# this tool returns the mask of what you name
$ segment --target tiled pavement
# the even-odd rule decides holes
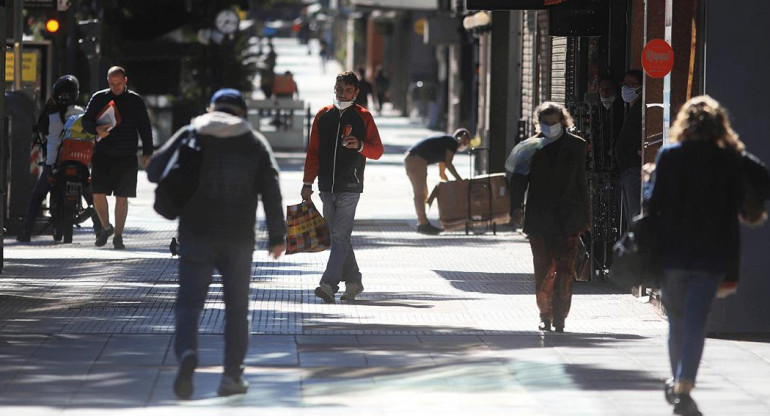
[[[255,253],[251,289],[251,339],[246,374],[252,386],[247,395],[226,399],[214,397],[221,370],[223,307],[218,280],[214,282],[201,319],[201,366],[197,374],[194,401],[176,402],[170,389],[176,368],[171,346],[177,258],[171,258],[167,247],[176,225],[152,213],[152,188],[140,173],[140,197],[131,201],[126,251],[93,248],[93,238],[85,228],[78,231],[72,245],[57,244],[41,236],[28,245],[19,245],[11,238],[5,238],[5,267],[0,278],[0,415],[180,414],[266,415],[385,415],[439,412],[447,414],[564,415],[670,415],[659,388],[666,375],[665,320],[653,307],[603,282],[577,284],[566,335],[538,334],[529,245],[520,233],[451,233],[431,238],[414,233],[409,188],[399,160],[405,146],[428,133],[399,117],[377,117],[388,154],[367,166],[367,189],[361,201],[354,240],[366,290],[355,303],[324,305],[311,295],[329,253],[301,254],[269,260],[261,246]],[[770,343],[709,339],[695,397],[706,415],[770,415]],[[285,203],[298,202],[302,154],[280,153]],[[290,62],[296,47],[279,44],[279,54]],[[459,157],[460,173],[468,172],[468,157]]]

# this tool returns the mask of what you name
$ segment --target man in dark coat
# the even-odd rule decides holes
[[[179,288],[175,310],[176,317],[174,351],[179,361],[179,368],[174,384],[174,392],[180,399],[189,399],[193,392],[193,373],[198,364],[197,339],[199,319],[215,267],[221,275],[222,291],[225,307],[225,323],[224,372],[217,393],[221,396],[245,393],[249,385],[243,377],[243,362],[247,351],[249,334],[249,288],[255,239],[256,210],[260,199],[264,209],[268,234],[267,248],[270,255],[277,259],[285,249],[286,228],[277,165],[271,149],[264,136],[253,130],[246,120],[246,104],[240,92],[232,89],[221,89],[212,96],[209,112],[192,120],[190,125],[180,129],[158,153],[147,168],[148,178],[153,182],[159,181],[174,148],[172,144],[184,135],[195,134],[201,145],[203,152],[199,186],[188,203],[181,209],[179,221]]]
[[[513,164],[511,184],[511,195],[514,218],[521,216],[521,207],[526,193],[526,214],[522,230],[528,235],[533,254],[537,304],[540,311],[541,330],[550,331],[552,323],[557,332],[563,332],[565,321],[570,309],[575,267],[576,249],[580,233],[587,229],[589,222],[589,202],[585,169],[586,141],[565,131],[573,123],[570,115],[562,105],[546,101],[535,110],[535,117],[538,134],[520,143],[512,152]]]

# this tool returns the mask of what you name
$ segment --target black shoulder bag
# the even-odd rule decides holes
[[[657,237],[657,222],[655,217],[647,213],[634,218],[628,230],[613,246],[613,260],[611,268],[611,279],[622,286],[628,287],[641,285],[647,287],[659,287],[661,275],[660,258]]]
[[[184,207],[190,200],[198,188],[203,157],[203,150],[194,129],[190,127],[188,134],[181,138],[179,143],[166,164],[155,191],[154,210],[167,219],[176,219]]]

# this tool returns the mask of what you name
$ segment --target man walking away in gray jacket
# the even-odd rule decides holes
[[[233,89],[222,89],[213,94],[207,113],[192,120],[190,125],[180,129],[158,153],[154,161],[168,160],[165,154],[173,148],[170,143],[193,130],[202,148],[203,154],[199,185],[191,199],[181,210],[179,221],[179,288],[175,310],[176,317],[174,350],[179,362],[179,368],[174,384],[174,392],[180,399],[189,399],[193,393],[193,373],[198,364],[197,347],[198,323],[215,267],[221,275],[225,305],[225,331],[224,372],[217,394],[223,396],[246,393],[248,384],[243,377],[243,362],[247,351],[249,331],[248,322],[249,287],[255,239],[256,210],[261,196],[266,217],[269,238],[267,246],[269,254],[276,259],[285,251],[286,230],[277,167],[271,148],[261,134],[253,130],[245,119],[247,108],[241,92]],[[165,166],[163,162],[151,163],[147,170],[150,181],[158,181]]]

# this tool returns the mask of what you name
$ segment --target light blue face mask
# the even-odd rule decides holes
[[[545,137],[549,139],[553,139],[557,138],[561,136],[563,131],[563,127],[561,123],[557,123],[553,125],[549,125],[545,123],[540,123],[540,127],[541,131]]]
[[[638,88],[628,87],[630,86],[623,85],[621,91],[621,96],[624,102],[628,103],[632,102],[638,98],[639,94],[637,91]]]

